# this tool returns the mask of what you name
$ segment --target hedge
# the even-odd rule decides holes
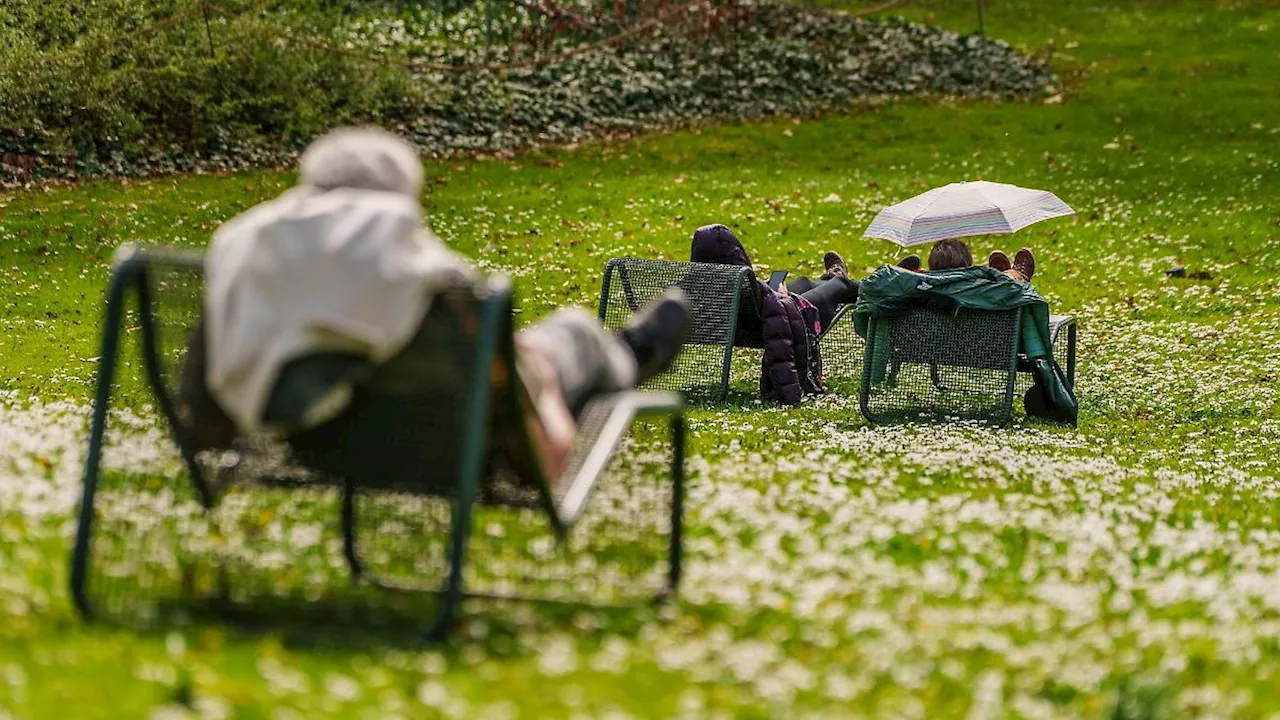
[[[442,18],[424,10],[351,18],[346,10],[296,4],[268,15],[224,1],[207,25],[197,5],[136,0],[22,0],[0,12],[0,153],[9,179],[30,175],[109,175],[234,168],[287,162],[309,139],[331,127],[351,123],[378,123],[400,130],[432,154],[510,150],[531,144],[574,141],[616,132],[668,127],[709,119],[754,118],[779,113],[803,113],[860,99],[926,95],[1010,98],[1051,91],[1058,81],[1048,68],[1001,42],[896,20],[878,21],[803,8],[778,0],[740,0],[732,23],[717,15],[657,28],[550,63],[483,72],[422,71],[403,66],[402,60],[465,65],[509,58],[509,48],[486,44],[478,6]],[[157,31],[127,35],[174,16],[182,19]],[[540,50],[555,57],[572,44],[567,40]]]

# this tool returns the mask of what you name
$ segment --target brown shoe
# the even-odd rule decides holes
[[[1002,251],[997,250],[990,254],[988,260],[988,266],[1001,272],[1004,272],[1012,268],[1012,264],[1007,254]]]
[[[1029,248],[1023,247],[1015,255],[1013,260],[1012,269],[1022,275],[1026,282],[1030,282],[1035,272],[1035,260],[1032,252]]]
[[[848,274],[846,265],[842,257],[837,253],[832,251],[826,253],[824,257],[824,273],[820,276],[820,280],[828,280],[838,276],[847,278]]]

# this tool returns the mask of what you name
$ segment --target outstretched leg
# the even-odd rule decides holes
[[[835,276],[830,279],[812,286],[812,288],[799,294],[818,308],[819,322],[822,329],[827,328],[832,321],[839,306],[846,304],[856,303],[859,291],[859,283],[842,276]]]
[[[988,260],[988,265],[1015,280],[1022,282],[1030,282],[1035,272],[1035,259],[1031,250],[1024,247],[1018,251],[1012,261],[1004,252],[998,250],[991,253]]]
[[[516,335],[516,367],[533,413],[526,415],[527,430],[549,477],[559,477],[567,464],[577,429],[575,417],[595,394],[630,389],[670,366],[683,345],[691,322],[691,312],[680,289],[669,289],[665,295],[632,318],[616,337],[608,333],[594,316],[579,308],[563,309]]]
[[[637,385],[638,366],[635,356],[626,345],[605,330],[596,318],[581,308],[565,308],[517,334],[516,341],[521,356],[529,355],[538,357],[537,363],[551,373],[568,407],[576,410],[581,408],[592,394],[627,389]]]
[[[802,294],[806,293],[822,284],[820,281],[815,281],[805,276],[800,276],[791,281],[786,283],[787,290],[793,294]]]
[[[576,413],[593,394],[630,389],[667,369],[678,354],[688,334],[692,318],[687,300],[678,288],[669,288],[663,296],[640,311],[615,336],[606,331],[596,318],[583,310],[575,308],[561,310],[518,334],[516,339],[520,353],[535,353],[552,373],[566,404]]]

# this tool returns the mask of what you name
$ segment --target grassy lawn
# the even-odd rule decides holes
[[[454,248],[516,278],[523,320],[565,304],[594,305],[604,261],[619,254],[685,259],[692,230],[716,220],[734,226],[760,265],[817,273],[824,250],[838,249],[857,272],[896,258],[895,245],[858,238],[878,208],[947,181],[986,179],[1052,189],[1078,210],[1078,218],[1035,225],[998,247],[1037,249],[1037,289],[1081,322],[1079,429],[1063,429],[1018,419],[1007,430],[955,427],[868,428],[850,397],[827,397],[796,409],[726,406],[692,411],[687,575],[679,603],[632,613],[560,612],[524,606],[477,607],[451,643],[433,649],[256,632],[210,623],[144,632],[79,622],[67,596],[66,568],[104,285],[111,251],[124,240],[202,246],[217,223],[290,185],[287,173],[169,178],[34,189],[0,195],[0,325],[0,717],[169,717],[604,717],[957,716],[1268,717],[1280,712],[1280,374],[1273,355],[1280,346],[1280,53],[1280,9],[1274,2],[988,0],[986,31],[1032,53],[1053,50],[1064,93],[1019,103],[906,102],[813,118],[732,125],[518,157],[428,164],[431,224]],[[904,10],[909,18],[966,31],[977,26],[972,1],[938,0]],[[160,434],[144,426],[116,459],[127,468],[175,467]],[[631,455],[639,463],[659,441],[644,438]],[[1176,261],[1194,277],[1165,277]],[[997,247],[979,240],[975,257]]]

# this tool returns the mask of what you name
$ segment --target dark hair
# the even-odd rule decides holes
[[[929,270],[942,270],[968,267],[973,265],[972,253],[966,244],[956,239],[944,239],[936,243],[931,250],[928,260]]]

